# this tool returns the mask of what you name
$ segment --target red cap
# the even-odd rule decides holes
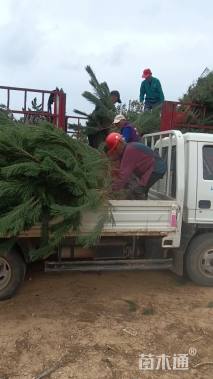
[[[143,70],[142,78],[145,78],[146,79],[152,75],[152,73],[150,69],[148,68]]]
[[[113,152],[117,147],[119,143],[119,142],[123,141],[123,138],[121,134],[119,133],[113,132],[109,134],[106,138],[105,142],[107,146],[108,150],[108,152],[109,154]]]

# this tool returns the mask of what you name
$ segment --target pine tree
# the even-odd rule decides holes
[[[213,125],[213,71],[207,71],[207,75],[199,77],[197,81],[189,86],[187,92],[180,100],[184,102],[190,102],[196,104],[203,105],[206,109],[206,115],[204,120],[201,120],[201,123],[204,124],[209,125]],[[195,123],[196,119],[196,113],[194,118],[192,114],[190,119],[190,116],[188,122],[190,123],[192,117],[193,119],[193,123]]]
[[[80,228],[83,213],[88,210],[96,211],[100,209],[100,217],[94,230],[80,241],[86,244],[94,242],[100,234],[104,221],[108,215],[108,206],[107,195],[109,180],[108,160],[95,149],[70,137],[60,130],[47,123],[42,123],[34,127],[13,122],[4,111],[0,111],[0,232],[1,237],[9,236],[14,239],[22,232],[37,224],[41,223],[41,244],[39,249],[31,252],[32,259],[46,256],[51,253],[64,237],[69,230],[75,231],[81,239]]]
[[[102,130],[108,130],[111,126],[115,116],[116,110],[111,98],[109,88],[106,82],[100,83],[99,82],[96,77],[90,66],[86,66],[86,70],[90,77],[90,81],[89,82],[93,89],[94,93],[86,91],[81,95],[95,106],[95,110],[90,114],[75,109],[74,112],[80,115],[86,116],[88,119],[86,126],[84,129],[84,133],[88,136],[93,135]],[[98,141],[98,144],[104,141],[100,135],[100,141]]]
[[[44,120],[44,116],[33,114],[30,113],[32,112],[42,112],[42,103],[38,104],[36,96],[32,101],[31,101],[32,109],[29,107],[28,106],[28,111],[29,113],[26,113],[23,118],[22,117],[19,121],[23,123],[32,124],[36,124],[43,120]],[[24,111],[24,108],[21,109]]]

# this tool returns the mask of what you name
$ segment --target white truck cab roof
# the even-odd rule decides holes
[[[192,141],[209,142],[213,142],[213,134],[205,133],[185,133],[184,135],[183,133],[184,141]]]

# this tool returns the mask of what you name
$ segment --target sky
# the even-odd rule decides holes
[[[0,49],[1,53],[0,66],[0,85],[34,88],[52,90],[57,86],[65,91],[67,95],[67,114],[73,114],[73,109],[77,108],[84,111],[90,111],[91,106],[81,95],[83,91],[90,90],[89,77],[85,70],[85,65],[90,65],[97,76],[98,80],[107,82],[111,91],[115,89],[120,91],[122,102],[127,104],[130,99],[138,99],[141,81],[141,75],[144,68],[151,68],[153,75],[161,81],[166,100],[176,100],[181,97],[191,83],[196,80],[206,67],[213,70],[213,55],[212,51],[213,29],[212,15],[213,11],[213,2],[209,0],[200,1],[196,0],[134,0],[130,1],[70,0],[0,0]],[[5,102],[4,94],[0,90],[0,104]],[[14,96],[12,100],[14,104],[21,100]]]

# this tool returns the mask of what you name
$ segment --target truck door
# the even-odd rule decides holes
[[[213,143],[202,142],[198,142],[198,161],[197,159],[198,165],[197,196],[196,217],[196,221],[202,223],[213,223]]]

